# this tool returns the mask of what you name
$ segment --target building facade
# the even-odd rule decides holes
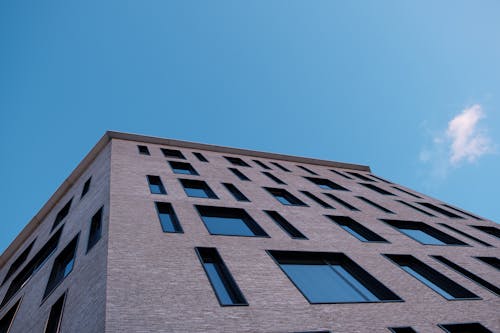
[[[109,332],[463,332],[500,332],[500,271],[499,247],[500,228],[493,222],[377,176],[365,166],[216,146],[108,131],[0,257],[0,333]]]

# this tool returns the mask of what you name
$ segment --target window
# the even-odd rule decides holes
[[[44,333],[59,333],[61,330],[62,317],[66,296],[66,291],[52,306],[49,315],[45,328]]]
[[[147,175],[147,179],[149,184],[150,192],[153,194],[166,194],[166,191],[159,176]]]
[[[472,227],[477,229],[481,231],[497,238],[500,238],[500,229],[497,228],[492,226],[485,226],[473,225],[469,225]]]
[[[250,201],[235,185],[228,183],[223,183],[223,184],[226,188],[233,196],[236,200],[240,201],[244,201],[248,202]]]
[[[278,184],[286,185],[286,183],[277,177],[272,174],[268,172],[263,171],[262,173],[272,180]]]
[[[500,288],[497,287],[485,280],[473,273],[458,265],[453,262],[442,256],[436,255],[432,255],[430,256],[445,265],[461,274],[485,288],[500,297]]]
[[[387,242],[386,240],[377,234],[362,225],[351,218],[346,216],[338,216],[326,215],[328,218],[337,224],[343,229],[361,241],[366,242]]]
[[[235,168],[228,168],[233,174],[237,176],[240,180],[245,181],[250,181],[250,179],[239,170]]]
[[[208,162],[208,161],[205,157],[205,156],[198,152],[193,152],[193,154],[199,161],[204,162]]]
[[[177,174],[198,175],[197,171],[193,168],[191,164],[182,162],[170,161],[168,161],[169,164],[172,170],[175,174]]]
[[[394,212],[366,198],[361,196],[355,196],[359,199],[373,206],[386,213],[390,214],[394,214]]]
[[[405,193],[416,198],[420,198],[421,200],[421,197],[415,194],[400,188],[395,186],[393,186],[391,187],[403,193]]]
[[[264,188],[281,203],[284,205],[301,206],[307,206],[306,204],[296,197],[287,191],[283,189],[275,188],[264,187]]]
[[[347,173],[361,180],[372,182],[376,181],[375,180],[368,177],[362,174],[355,172],[347,171]]]
[[[197,205],[196,208],[200,214],[201,218],[210,234],[215,235],[242,236],[251,236],[268,237],[267,233],[261,228],[245,210],[237,208],[216,207],[210,206],[203,206]]]
[[[492,247],[493,246],[473,236],[468,234],[449,225],[442,223],[438,223],[438,224],[451,230],[463,236],[473,240],[483,245],[488,247]]]
[[[374,191],[384,195],[389,195],[394,196],[394,194],[383,189],[379,187],[372,184],[366,183],[358,183],[361,185]]]
[[[0,333],[8,333],[11,327],[17,312],[18,311],[21,300],[18,300],[6,313],[0,320]]]
[[[310,252],[284,251],[268,251],[268,252],[288,277],[310,303],[330,303],[365,302],[392,301],[400,301],[400,298],[344,254],[340,253]]]
[[[499,259],[495,257],[482,257],[480,256],[475,258],[489,265],[498,270],[500,270],[500,259]]]
[[[138,145],[138,150],[140,154],[146,155],[150,155],[150,153],[148,147],[143,145]]]
[[[164,156],[170,158],[172,158],[185,159],[185,158],[181,151],[172,149],[161,148],[161,150]]]
[[[408,326],[404,327],[390,327],[389,330],[394,333],[418,333],[411,327]]]
[[[387,180],[372,174],[370,174],[370,177],[374,178],[386,183],[391,184],[393,183]]]
[[[90,176],[86,182],[85,182],[82,190],[81,197],[82,198],[86,195],[89,190],[91,182],[91,178]]]
[[[266,210],[265,212],[267,213],[272,220],[288,234],[291,238],[298,239],[307,239],[307,237],[303,234],[290,223],[282,216],[277,212],[275,211],[270,211]]]
[[[71,205],[73,198],[71,198],[65,205],[57,214],[53,224],[52,229],[53,230],[57,227],[68,214],[70,210]]]
[[[221,306],[248,305],[248,304],[236,283],[218,252],[215,248],[209,248],[197,247],[195,249],[207,276]]]
[[[240,158],[234,157],[224,156],[224,158],[230,162],[232,164],[238,166],[246,167],[250,167],[250,165],[248,164]]]
[[[216,195],[212,190],[207,184],[206,182],[198,180],[184,179],[179,179],[182,185],[187,196],[191,197],[204,198],[219,199]]]
[[[428,216],[436,216],[432,214],[411,204],[400,200],[395,200],[398,202],[404,205],[422,213]]]
[[[44,295],[44,299],[70,274],[73,269],[74,264],[75,260],[79,234],[70,241],[70,242],[60,253],[56,258],[54,262]]]
[[[460,323],[458,324],[439,324],[438,326],[440,327],[445,331],[449,333],[494,333],[488,329],[481,324],[479,323]]]
[[[328,193],[322,193],[326,196],[331,199],[340,204],[346,208],[352,211],[359,211],[359,209],[348,203],[342,199],[332,194]]]
[[[470,217],[479,220],[483,220],[483,219],[479,217],[472,214],[466,212],[462,210],[451,206],[446,204],[443,204],[443,206],[444,206],[455,211]]]
[[[2,283],[2,285],[9,279],[12,274],[16,272],[26,260],[35,242],[35,240],[33,240],[24,250],[15,260],[10,267]]]
[[[419,202],[417,203],[432,210],[442,214],[451,218],[456,218],[463,219],[463,217],[457,215],[440,207],[437,206],[430,203],[424,202]]]
[[[315,202],[324,208],[333,209],[334,209],[332,206],[321,199],[313,194],[307,191],[299,191]]]
[[[101,207],[94,215],[91,220],[88,240],[87,245],[87,252],[89,252],[93,247],[100,239],[102,234],[102,217],[103,207]]]
[[[327,179],[311,177],[303,177],[306,179],[317,185],[322,189],[331,190],[337,190],[348,191],[347,189]]]
[[[393,220],[383,219],[382,220],[402,233],[406,234],[409,237],[423,244],[428,245],[468,245],[461,241],[422,222],[414,221]]]
[[[349,176],[336,170],[332,169],[330,169],[330,171],[347,179],[351,179],[353,178]]]
[[[398,255],[386,254],[385,256],[399,266],[405,271],[448,300],[463,299],[478,299],[479,297],[429,266],[414,257],[410,255]]]
[[[271,168],[262,162],[258,160],[253,160],[254,162],[264,169],[269,170],[271,170]]]
[[[297,167],[303,170],[312,175],[318,175],[317,173],[304,166],[298,165],[297,166]]]
[[[290,170],[280,164],[276,162],[269,162],[274,165],[283,171],[287,172],[291,172]]]
[[[162,226],[163,232],[170,233],[182,233],[183,231],[179,221],[171,204],[164,202],[155,202],[156,207],[161,226]]]
[[[43,265],[53,253],[54,253],[56,249],[64,226],[61,226],[52,236],[47,242],[34,256],[17,275],[12,281],[0,305],[0,307],[4,306],[19,290],[23,288],[30,279]]]

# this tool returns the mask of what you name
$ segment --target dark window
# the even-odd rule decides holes
[[[340,204],[346,208],[353,211],[358,211],[360,210],[342,199],[332,194],[328,193],[322,193],[326,196],[331,199]]]
[[[286,185],[286,183],[280,179],[269,172],[267,172],[263,171],[262,173],[272,180],[278,184]]]
[[[391,184],[393,183],[387,180],[372,174],[370,174],[370,177],[374,178],[386,183]]]
[[[297,167],[307,172],[312,175],[318,175],[317,173],[304,166],[298,165],[297,166]]]
[[[370,230],[356,221],[349,217],[345,216],[336,216],[326,215],[328,218],[337,224],[346,231],[355,237],[364,242],[387,242],[386,240],[374,232]]]
[[[473,240],[483,245],[488,247],[492,247],[493,246],[473,236],[468,234],[449,225],[442,223],[438,223],[438,224],[451,230],[463,236]]]
[[[375,180],[364,175],[356,172],[353,172],[347,171],[347,173],[361,180],[367,181],[374,182]]]
[[[479,297],[429,266],[414,257],[410,255],[394,255],[386,254],[385,256],[402,268],[402,269],[445,298],[449,300],[460,299],[478,299]]]
[[[162,202],[155,202],[156,207],[158,215],[163,231],[167,233],[179,233],[183,232],[182,228],[174,210],[170,203]]]
[[[44,295],[44,299],[70,274],[73,269],[75,260],[78,241],[79,235],[77,235],[71,241],[60,253],[56,258],[54,262]]]
[[[428,208],[432,210],[442,214],[451,218],[458,218],[463,219],[463,217],[457,215],[440,207],[437,206],[430,203],[424,202],[419,202],[417,203]]]
[[[391,187],[403,193],[405,193],[416,198],[420,198],[421,200],[421,197],[415,194],[400,188],[395,186],[393,186]]]
[[[455,211],[470,217],[479,220],[483,220],[483,219],[470,213],[466,212],[462,210],[451,206],[447,204],[443,204],[443,206],[444,206]]]
[[[198,180],[184,179],[179,179],[182,185],[187,196],[191,197],[204,198],[219,199],[216,195],[212,190],[207,184],[206,182]]]
[[[366,198],[361,196],[355,196],[359,199],[373,206],[386,213],[390,214],[394,214],[394,212]]]
[[[330,171],[347,179],[351,179],[353,178],[349,176],[336,170],[332,169],[330,169]]]
[[[358,302],[398,301],[401,299],[345,255],[341,253],[307,252],[285,251],[268,251],[287,276],[308,300],[311,303],[335,303]]]
[[[293,332],[294,333],[331,333],[331,331],[324,330],[326,331],[309,331]]]
[[[458,323],[456,324],[439,324],[438,326],[440,327],[445,331],[449,333],[494,333],[488,329],[481,324],[479,323]]]
[[[235,168],[228,168],[233,174],[237,176],[240,180],[245,181],[250,181],[250,179],[239,170]]]
[[[71,198],[65,205],[57,214],[53,224],[52,229],[53,230],[57,227],[68,214],[70,210],[71,205],[73,198]]]
[[[304,177],[313,183],[317,185],[322,189],[331,190],[337,190],[348,191],[347,189],[327,179],[312,177]]]
[[[497,238],[500,238],[500,229],[496,228],[497,227],[488,226],[470,225],[472,227],[477,229],[481,231]]]
[[[82,199],[89,190],[91,182],[91,176],[84,184],[81,195],[81,197]]]
[[[265,212],[270,216],[272,220],[286,232],[291,238],[300,239],[307,239],[307,237],[303,234],[282,216],[277,212],[275,211],[270,211],[266,210]]]
[[[253,236],[268,237],[267,233],[261,228],[245,210],[237,208],[216,207],[210,206],[203,206],[197,205],[196,207],[201,217],[201,218],[210,234],[217,235],[242,236]]]
[[[208,162],[208,161],[205,157],[205,156],[198,152],[193,152],[193,154],[199,161],[204,162]]]
[[[61,330],[62,317],[64,305],[65,304],[66,292],[52,305],[49,315],[44,332],[45,333],[59,333]]]
[[[299,191],[315,202],[324,208],[334,209],[332,206],[321,199],[313,194],[307,191]]]
[[[395,228],[402,233],[415,240],[423,244],[430,245],[468,245],[461,241],[422,222],[414,221],[393,220],[383,219],[381,220],[385,222]]]
[[[185,158],[181,151],[172,149],[161,148],[161,150],[162,152],[165,157],[174,158],[185,159]]]
[[[411,204],[400,200],[395,200],[398,202],[404,205],[422,213],[428,216],[436,216],[422,209]]]
[[[178,174],[197,175],[198,175],[197,171],[193,168],[191,164],[182,162],[170,161],[168,161],[169,164],[174,173]]]
[[[389,330],[394,333],[417,333],[412,327],[406,326],[408,327],[390,327]]]
[[[246,167],[250,167],[250,165],[248,164],[240,158],[234,157],[224,156],[224,158],[230,162],[232,164],[238,166]]]
[[[236,200],[240,201],[244,201],[248,202],[250,201],[235,185],[228,183],[223,183],[223,184],[226,188],[233,196]]]
[[[287,172],[291,172],[291,171],[282,165],[276,162],[272,162],[270,163],[274,165],[283,171]]]
[[[43,265],[48,259],[55,251],[64,226],[61,226],[53,235],[49,240],[34,256],[26,265],[17,275],[12,281],[10,285],[0,306],[1,307],[5,305],[27,282]]]
[[[87,245],[87,252],[100,240],[102,233],[102,217],[103,207],[101,207],[94,215],[91,220],[88,240]]]
[[[166,194],[166,191],[159,176],[148,175],[147,178],[149,184],[150,192],[153,194]]]
[[[364,186],[374,191],[384,195],[389,195],[394,196],[394,194],[383,189],[373,184],[365,183],[359,183],[359,184]]]
[[[456,264],[442,256],[436,255],[430,255],[435,259],[445,265],[461,274],[485,288],[492,292],[498,296],[500,296],[500,288],[497,287],[485,280],[473,273]]]
[[[215,248],[206,248],[198,247],[195,249],[205,271],[219,302],[221,306],[238,305],[246,305],[248,304],[224,262]]]
[[[307,206],[306,204],[296,197],[284,189],[274,188],[264,187],[264,188],[281,203],[284,205],[301,206]]]
[[[140,154],[146,155],[150,155],[150,153],[148,147],[143,145],[138,145],[138,150]]]
[[[20,304],[21,300],[18,300],[6,313],[0,320],[0,333],[8,333],[11,327]]]
[[[253,160],[254,162],[264,169],[269,170],[271,170],[271,168],[262,162],[258,160]]]
[[[498,270],[500,270],[500,259],[499,259],[495,257],[484,257],[478,256],[480,257],[475,257],[479,260],[489,265]]]
[[[35,240],[33,240],[25,249],[15,260],[10,267],[2,283],[2,285],[9,279],[12,274],[16,272],[26,260],[35,242]]]

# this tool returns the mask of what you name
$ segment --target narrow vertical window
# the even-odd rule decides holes
[[[9,332],[15,317],[20,305],[21,299],[20,299],[7,311],[3,318],[0,319],[0,333],[7,333]]]
[[[261,173],[265,175],[276,183],[279,184],[286,185],[286,183],[280,179],[269,172],[264,171]]]
[[[266,210],[265,213],[267,213],[270,218],[283,230],[292,238],[297,239],[307,239],[307,237],[303,234],[282,216],[277,212],[275,211],[270,211]]]
[[[195,249],[199,258],[219,302],[221,306],[225,306],[248,305],[248,304],[239,288],[219,254],[215,248],[206,248],[198,247]]]
[[[254,162],[264,169],[269,170],[271,170],[271,168],[262,162],[258,160],[253,160]]]
[[[250,179],[239,170],[235,168],[228,168],[233,174],[237,176],[240,180],[245,181],[250,181]]]
[[[360,210],[342,199],[330,193],[322,193],[326,196],[336,202],[348,209],[352,211],[358,211]]]
[[[236,200],[240,201],[244,201],[248,202],[250,201],[235,185],[228,183],[223,183],[223,184],[226,188],[233,196]]]
[[[54,230],[62,221],[69,213],[71,205],[73,198],[71,198],[65,205],[57,214],[52,227],[52,230]]]
[[[82,190],[81,197],[82,198],[86,195],[89,190],[91,182],[91,181],[92,178],[90,176],[86,182],[85,182]]]
[[[149,175],[147,175],[147,179],[149,184],[150,192],[153,194],[166,194],[166,191],[164,186],[159,176]]]
[[[313,194],[307,191],[299,191],[308,197],[310,199],[314,201],[318,204],[324,208],[334,209],[332,206],[321,199]]]
[[[276,162],[269,162],[274,165],[283,171],[287,172],[291,172],[290,170],[280,164]]]
[[[157,202],[155,203],[158,215],[163,231],[167,233],[182,233],[183,231],[180,224],[178,219],[172,206],[170,203],[162,202]]]
[[[91,220],[90,227],[89,236],[87,244],[87,252],[89,252],[93,247],[100,239],[102,234],[102,217],[103,207],[101,207],[94,215]]]
[[[54,262],[44,295],[44,299],[70,274],[73,269],[74,264],[75,260],[79,234],[70,241],[70,242],[60,253],[56,258]]]
[[[204,162],[208,162],[208,161],[205,157],[205,156],[198,152],[193,152],[193,154],[199,161]]]
[[[303,170],[312,175],[318,175],[317,173],[304,166],[298,165],[297,166],[297,167]]]
[[[12,274],[16,272],[19,267],[25,262],[35,242],[35,240],[33,240],[26,248],[15,260],[10,267],[2,283],[2,285],[9,279]]]
[[[63,311],[66,297],[66,291],[52,306],[49,315],[45,328],[44,333],[58,333],[61,331],[61,327]]]
[[[359,199],[373,206],[386,213],[390,214],[394,214],[394,212],[366,198],[361,196],[355,196]]]
[[[138,150],[140,154],[145,155],[150,155],[150,153],[148,147],[143,145],[138,145]]]

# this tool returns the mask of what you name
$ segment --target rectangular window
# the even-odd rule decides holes
[[[178,150],[172,149],[161,148],[161,150],[164,156],[168,158],[175,158],[182,159],[186,159],[182,153],[182,152]]]
[[[195,175],[199,175],[196,170],[192,167],[192,165],[188,163],[172,161],[168,161],[169,164],[172,170],[175,174],[180,174]]]
[[[100,239],[102,234],[102,217],[103,207],[101,207],[94,215],[91,220],[88,240],[87,245],[87,252],[89,252],[93,247]]]
[[[442,223],[438,223],[438,224],[451,230],[463,236],[473,240],[483,245],[488,247],[492,247],[493,246],[473,236],[468,234],[449,225]]]
[[[428,216],[436,216],[432,214],[409,203],[405,202],[401,200],[395,200],[398,202],[419,212],[424,214]]]
[[[45,328],[44,333],[58,333],[61,331],[61,327],[63,311],[66,297],[66,291],[52,306],[49,315]]]
[[[287,172],[291,172],[291,171],[282,165],[276,162],[269,162],[274,165],[283,171]]]
[[[253,160],[253,162],[254,162],[264,169],[269,170],[271,170],[271,168],[262,162],[258,160]]]
[[[234,157],[224,156],[224,158],[232,164],[238,166],[246,167],[250,167],[250,165],[248,164],[240,158]]]
[[[452,218],[456,218],[463,219],[463,217],[457,215],[440,207],[427,202],[418,202],[418,204],[419,204],[430,209],[434,211],[442,214],[448,217]]]
[[[196,247],[195,249],[207,276],[221,306],[248,305],[248,304],[224,262],[215,248]]]
[[[193,154],[199,161],[204,162],[208,162],[208,161],[205,157],[205,156],[198,152],[193,152]]]
[[[342,199],[332,194],[328,193],[322,193],[326,196],[336,202],[348,209],[352,211],[358,211],[360,210]]]
[[[494,333],[488,329],[481,324],[479,323],[459,323],[457,324],[438,324],[439,328],[440,327],[445,331],[449,333]]]
[[[429,266],[414,257],[410,255],[399,255],[385,254],[386,257],[402,268],[402,269],[445,298],[449,300],[464,299],[478,299],[479,297]]]
[[[2,283],[2,286],[9,279],[12,274],[16,272],[26,260],[35,242],[35,240],[33,240],[24,250],[15,260],[10,267]]]
[[[264,188],[281,203],[284,205],[299,206],[307,206],[306,204],[296,197],[284,189],[274,188],[264,187]]]
[[[483,220],[483,219],[470,213],[466,212],[462,210],[451,206],[447,204],[443,204],[443,206],[444,206],[455,211],[470,217],[479,220]]]
[[[343,173],[333,169],[330,169],[330,171],[347,179],[351,179],[353,178]]]
[[[500,229],[496,228],[492,226],[485,226],[473,225],[469,225],[472,227],[477,229],[481,231],[497,238],[500,238]]]
[[[205,198],[218,199],[217,195],[211,189],[206,182],[198,180],[184,179],[178,179],[182,185],[187,196],[192,197],[201,198]]]
[[[349,191],[349,190],[327,179],[312,177],[303,177],[306,179],[320,187],[321,189],[332,190],[336,190]]]
[[[138,150],[140,154],[146,155],[150,155],[150,153],[148,147],[143,145],[138,145]]]
[[[389,330],[394,333],[418,333],[411,327],[408,326],[404,327],[390,327]]]
[[[223,183],[223,184],[226,188],[233,196],[236,200],[241,201],[249,202],[250,201],[235,185],[228,183]]]
[[[386,213],[391,214],[395,214],[392,211],[374,202],[373,201],[361,196],[355,196],[359,199],[373,206]]]
[[[89,190],[91,182],[91,181],[92,178],[90,176],[86,182],[85,182],[82,190],[81,197],[82,198],[86,195]]]
[[[298,165],[297,166],[297,167],[303,170],[312,175],[318,175],[317,173],[304,166]]]
[[[499,259],[495,257],[488,257],[480,256],[475,258],[489,265],[498,270],[500,270],[500,259]]]
[[[389,195],[394,196],[394,194],[379,187],[373,184],[365,183],[358,183],[361,185],[366,187],[367,188],[384,195]]]
[[[69,213],[71,205],[73,198],[71,198],[65,205],[57,214],[55,219],[51,230],[54,230],[62,221]]]
[[[401,192],[409,195],[413,197],[422,199],[423,198],[415,194],[400,188],[395,186],[393,186],[391,187]]]
[[[70,274],[73,269],[76,255],[79,234],[70,241],[70,242],[60,253],[56,258],[53,265],[44,295],[44,299]]]
[[[338,216],[326,215],[328,218],[337,224],[343,229],[358,239],[364,242],[388,242],[386,240],[374,232],[370,230],[356,221],[349,217],[345,216]]]
[[[372,182],[376,181],[375,180],[368,177],[362,174],[355,172],[347,171],[347,173],[361,180]]]
[[[183,231],[172,205],[170,203],[162,202],[155,202],[155,204],[158,215],[162,228],[163,232],[170,233],[182,233]]]
[[[278,184],[286,185],[286,183],[280,179],[269,172],[267,172],[263,171],[262,173],[272,180]]]
[[[195,205],[201,218],[210,234],[215,235],[242,236],[251,236],[268,237],[267,233],[261,228],[245,210],[237,208],[216,207],[210,206],[205,206]]]
[[[239,170],[235,168],[228,168],[233,174],[237,176],[240,180],[245,181],[250,181],[250,179]]]
[[[7,333],[9,332],[20,305],[21,301],[21,299],[20,299],[12,306],[0,320],[0,333]]]
[[[299,191],[308,197],[310,199],[314,201],[318,204],[324,208],[333,209],[334,209],[331,205],[327,203],[315,195],[307,191]]]
[[[467,244],[449,235],[434,228],[429,225],[422,222],[414,221],[392,220],[384,219],[380,219],[383,221],[409,237],[423,244],[428,245],[467,245]]]
[[[288,234],[291,238],[298,239],[307,239],[307,237],[303,234],[282,216],[277,212],[276,211],[272,211],[266,210],[265,213],[267,213],[272,220]]]
[[[147,175],[147,179],[149,184],[150,192],[153,194],[165,194],[167,193],[163,184],[159,176],[149,175]]]
[[[386,183],[391,184],[393,183],[387,180],[372,174],[370,174],[370,177],[374,178]]]
[[[432,255],[430,256],[445,265],[461,274],[485,288],[500,297],[500,288],[497,287],[485,280],[473,273],[456,264],[442,256],[436,255]]]
[[[400,298],[344,254],[340,253],[310,252],[282,251],[268,251],[268,252],[292,282],[301,292],[310,303],[340,303],[363,302],[396,301],[401,301]]]

